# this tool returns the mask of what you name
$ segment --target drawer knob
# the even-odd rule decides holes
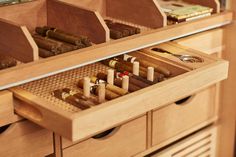
[[[193,96],[190,96],[186,97],[182,99],[175,102],[176,105],[183,105],[190,100]]]
[[[116,127],[111,129],[110,129],[96,135],[91,138],[95,139],[105,139],[116,133],[119,129],[121,127]]]

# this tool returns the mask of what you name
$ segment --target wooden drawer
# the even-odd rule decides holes
[[[199,132],[179,142],[160,152],[156,154],[151,156],[152,157],[191,157],[195,156],[200,157],[215,157],[216,155],[216,149],[217,133],[217,129],[216,127],[212,127]]]
[[[153,128],[152,137],[153,137],[152,141],[153,145],[156,145],[161,143],[168,139],[178,135],[187,130],[201,123],[203,123],[213,117],[217,115],[215,114],[216,106],[216,86],[212,86],[190,97],[181,100],[174,103],[161,108],[153,112]]]
[[[32,82],[10,89],[14,94],[15,99],[14,104],[16,112],[20,115],[56,133],[73,141],[82,140],[91,137],[97,133],[126,122],[147,112],[160,107],[197,92],[226,78],[227,78],[228,64],[226,61],[220,60],[197,51],[186,48],[173,43],[168,43],[141,50],[130,54],[140,58],[144,58],[150,62],[166,67],[172,72],[172,76],[166,80],[129,94],[123,96],[113,100],[94,106],[89,109],[83,111],[52,96],[51,92],[57,89],[66,87],[77,90],[76,84],[78,80],[86,76],[90,76],[102,71],[106,72],[109,68],[100,63],[96,63],[62,73],[36,81]],[[195,55],[204,59],[204,62],[200,63],[186,63],[173,56],[158,53],[152,50],[152,48],[161,48],[178,53],[183,54]]]
[[[8,118],[14,115],[13,102],[13,94],[11,92],[7,91],[1,91],[0,94],[0,119],[7,118]]]
[[[40,157],[50,154],[53,152],[53,141],[52,134],[51,132],[36,125],[28,121],[22,121],[10,125],[8,126],[1,127],[0,138],[1,147],[0,148],[0,152],[1,156],[14,157],[16,156],[23,157],[29,156]]]
[[[223,28],[220,28],[216,29],[208,31],[194,35],[173,41],[181,45],[190,47],[192,48],[203,52],[209,54],[219,53],[223,51],[224,47],[223,36],[224,30]]]
[[[145,150],[146,148],[146,116],[141,116],[143,117],[138,118],[120,126],[108,134],[108,133],[97,139],[91,138],[73,146],[67,148],[63,150],[63,156],[66,157],[77,157],[78,155],[82,156],[91,157],[99,156],[104,157],[121,157],[119,156],[125,157],[129,157],[141,152]],[[65,140],[63,140],[63,147],[67,146],[70,142]]]

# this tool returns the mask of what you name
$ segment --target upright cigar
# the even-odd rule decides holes
[[[166,68],[162,66],[155,64],[152,63],[147,61],[144,59],[137,59],[137,58],[130,55],[124,54],[126,55],[121,56],[122,59],[129,62],[134,63],[132,62],[137,61],[141,64],[140,65],[146,68],[149,67],[154,67],[154,68],[156,72],[159,72],[163,74],[167,77],[169,77],[171,74],[171,72]]]
[[[53,52],[55,55],[61,53],[59,49],[61,45],[62,44],[55,43],[57,42],[53,42],[49,40],[48,40],[45,38],[37,35],[33,35],[33,38],[36,43],[38,46],[40,48]]]
[[[52,93],[55,97],[68,103],[79,108],[83,110],[90,108],[90,106],[89,106],[79,99],[67,93],[60,89],[61,90],[56,90],[52,92],[54,93]]]
[[[90,97],[89,98],[85,96],[81,93],[75,92],[73,91],[69,88],[63,88],[62,90],[67,93],[75,97],[84,101],[86,101],[87,105],[91,106],[99,104],[98,103],[98,102],[96,98]]]
[[[135,85],[130,81],[129,82],[129,87],[128,91],[130,92],[134,92],[141,89],[140,87]],[[114,85],[115,85],[121,88],[122,86],[122,78],[114,78]],[[107,74],[103,73],[101,73],[101,72],[97,74],[97,78],[101,79],[102,80],[107,80]]]
[[[100,83],[106,84],[106,89],[107,89],[115,93],[120,95],[124,95],[128,93],[129,92],[121,88],[107,83],[103,80],[98,79],[100,78],[95,77],[91,77],[91,82],[97,84],[102,84]]]
[[[13,58],[8,56],[2,55],[0,55],[0,70],[15,66],[17,65],[17,61]]]
[[[139,62],[135,61],[134,60],[133,65],[131,62],[125,61],[122,59],[118,57],[119,58],[115,58],[115,60],[116,60],[127,66],[131,68],[131,67],[133,68],[132,73],[133,71],[134,75],[144,77],[142,78],[146,78],[147,76],[147,72],[148,74],[147,68],[143,67],[139,65],[140,64]],[[154,75],[154,81],[155,79],[154,83],[155,82],[163,81],[165,76],[162,74],[158,72],[155,72]],[[136,68],[135,65],[136,63],[136,66],[138,62],[138,65]]]
[[[105,98],[108,100],[112,100],[119,97],[121,96],[117,94],[107,89],[106,88],[105,94]],[[98,95],[98,91],[99,93],[98,89],[98,85],[92,84],[91,85],[90,92],[96,95]],[[77,85],[78,87],[83,89],[84,85],[83,87],[83,80],[79,80],[78,84]]]

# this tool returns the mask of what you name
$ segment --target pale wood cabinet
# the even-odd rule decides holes
[[[236,98],[234,98],[235,87],[235,54],[236,46],[235,41],[236,29],[235,20],[236,4],[232,0],[227,1],[227,10],[233,11],[221,11],[218,0],[208,0],[204,1],[190,0],[184,1],[207,6],[213,8],[213,15],[203,18],[174,25],[167,26],[167,18],[157,1],[153,0],[142,0],[138,1],[132,0],[83,0],[79,1],[71,0],[37,0],[30,2],[0,7],[0,54],[6,52],[18,60],[18,66],[0,71],[0,143],[5,143],[0,149],[0,156],[38,156],[75,157],[80,156],[116,157],[142,156],[165,157],[173,156],[178,157],[189,156],[210,157],[233,157],[235,133],[235,108]],[[66,87],[76,90],[76,84],[79,79],[101,72],[106,72],[110,68],[100,63],[99,61],[128,53],[138,58],[142,58],[153,64],[159,65],[168,68],[172,73],[171,77],[164,81],[112,100],[101,103],[86,110],[82,110],[56,98],[51,94],[53,90]],[[68,33],[79,34],[83,33],[90,38],[93,43],[91,47],[55,56],[45,59],[39,57],[38,48],[31,35],[35,26],[49,25],[70,31]],[[109,31],[104,19],[110,19],[142,28],[140,34],[117,40],[110,39]],[[176,57],[156,52],[155,47],[181,54],[196,56],[202,59],[203,63],[187,63]]]

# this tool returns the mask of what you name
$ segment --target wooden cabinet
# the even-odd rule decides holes
[[[221,95],[217,83],[227,78],[229,63],[212,55],[221,50],[232,63],[234,57],[231,52],[235,47],[233,43],[224,41],[233,39],[224,35],[232,36],[236,24],[227,27],[233,20],[233,12],[219,10],[219,3],[215,0],[202,1],[190,0],[184,1],[211,7],[214,11],[212,16],[173,25],[167,27],[167,18],[157,1],[151,0],[132,1],[118,0],[90,0],[86,1],[62,0],[36,0],[31,2],[15,5],[0,7],[0,53],[7,53],[18,60],[17,66],[12,68],[0,71],[0,126],[12,123],[22,129],[25,136],[15,133],[20,138],[12,139],[10,135],[3,138],[4,133],[0,135],[0,141],[10,139],[14,142],[0,149],[0,153],[13,152],[7,150],[19,139],[23,141],[23,146],[30,148],[19,150],[15,145],[18,155],[29,155],[40,156],[52,153],[52,139],[50,130],[63,137],[62,142],[60,136],[58,145],[54,137],[54,149],[68,157],[77,155],[86,156],[143,156],[166,146],[206,126],[217,122],[219,116],[219,126],[224,126],[219,137],[233,145],[232,142],[226,133],[229,127],[231,136],[233,131],[226,117],[233,119],[233,104],[230,100],[234,92],[229,90],[234,81],[234,73],[231,66],[230,71],[230,78],[225,85]],[[166,80],[110,101],[103,102],[86,110],[82,110],[52,96],[52,91],[61,88],[68,87],[79,92],[83,92],[75,86],[79,79],[96,74],[98,72],[107,72],[109,67],[102,65],[99,61],[127,53],[140,58],[144,58],[150,62],[166,67],[171,70],[172,76]],[[66,30],[70,33],[77,35],[82,33],[90,38],[93,43],[91,47],[55,56],[45,59],[39,57],[38,48],[32,37],[35,26],[48,25]],[[173,154],[178,156],[182,154],[197,155],[201,154],[215,156],[213,151],[215,146],[208,144],[216,139],[213,129],[204,134],[191,138],[179,147],[167,149],[168,155]],[[140,34],[113,41],[104,19],[110,19],[141,28]],[[189,63],[180,60],[177,55],[191,55],[202,59],[202,63]],[[110,134],[101,139],[94,139],[94,135],[118,126],[119,127],[109,132]],[[45,130],[31,124],[27,121],[16,123],[17,119],[15,113],[46,129]],[[175,51],[176,55],[158,53],[154,48],[159,48],[169,51]],[[39,141],[41,137],[46,139],[31,146],[28,141],[34,140]],[[37,133],[28,134],[27,130],[32,130]],[[227,156],[231,156],[232,147],[229,151]],[[35,155],[29,150],[36,149]],[[226,115],[229,110],[231,116]],[[228,98],[226,101],[220,98]]]
[[[1,156],[5,156],[12,157],[16,156],[23,157],[29,156],[40,157],[45,156],[52,153],[53,151],[53,144],[52,133],[49,131],[38,126],[37,125],[25,120],[26,121],[22,121],[6,126],[0,128],[1,132],[0,133],[0,144],[1,142],[0,152]]]

